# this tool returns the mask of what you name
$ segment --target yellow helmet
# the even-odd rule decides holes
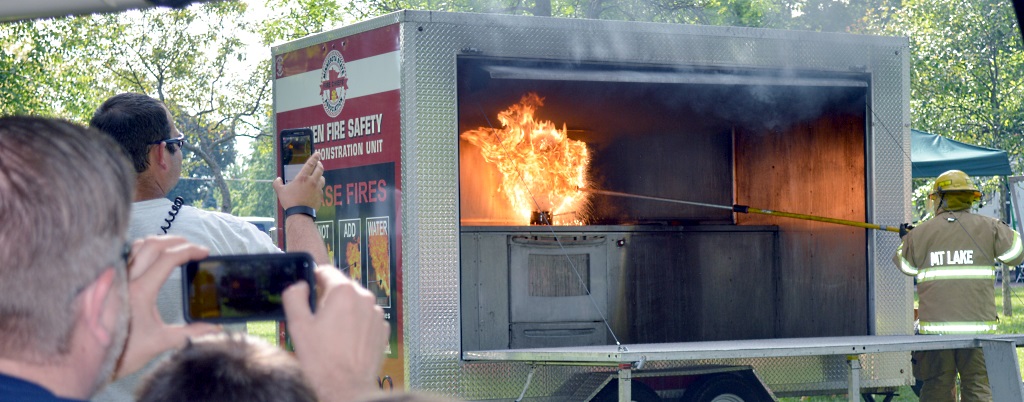
[[[932,184],[932,191],[929,195],[926,208],[933,213],[937,213],[939,208],[951,211],[957,211],[970,208],[972,204],[980,200],[981,194],[966,174],[959,170],[950,170],[941,174]]]
[[[939,175],[933,183],[931,195],[933,194],[956,191],[969,191],[977,193],[980,197],[980,193],[967,174],[959,170],[950,170]]]

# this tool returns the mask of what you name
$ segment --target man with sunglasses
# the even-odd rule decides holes
[[[58,119],[0,116],[0,219],[4,230],[0,230],[0,401],[37,402],[85,402],[110,380],[137,371],[161,352],[184,346],[188,338],[218,332],[219,327],[206,323],[169,325],[155,312],[158,289],[182,263],[206,257],[210,251],[176,236],[150,236],[125,245],[135,176],[133,169],[115,142],[100,132]],[[317,307],[314,313],[309,306],[310,289],[305,282],[293,284],[281,295],[300,369],[321,402],[343,402],[378,393],[377,381],[390,331],[374,295],[330,265],[317,268]],[[46,192],[37,191],[40,182],[52,186]]]
[[[93,115],[89,125],[113,137],[131,160],[137,173],[128,236],[130,240],[152,235],[170,234],[184,237],[191,242],[209,248],[211,255],[268,253],[280,251],[268,236],[253,225],[229,214],[205,210],[173,203],[167,197],[181,177],[184,135],[176,128],[170,111],[162,102],[147,95],[135,93],[123,93],[106,100]],[[313,154],[296,178],[285,185],[279,177],[273,184],[279,202],[286,211],[284,224],[288,251],[308,251],[320,265],[331,264],[325,245],[314,222],[315,211],[322,204],[323,169],[318,152]],[[176,270],[160,290],[158,307],[165,322],[183,323],[180,273]],[[138,376],[111,384],[96,400],[102,401],[130,401]]]

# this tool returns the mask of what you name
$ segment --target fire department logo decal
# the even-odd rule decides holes
[[[332,118],[337,117],[340,113],[344,105],[348,88],[348,79],[343,56],[338,50],[331,50],[327,55],[323,63],[321,74],[321,81],[320,88],[322,101],[324,109],[328,116]]]

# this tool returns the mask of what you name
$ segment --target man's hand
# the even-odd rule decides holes
[[[286,209],[295,206],[307,206],[317,210],[323,202],[323,189],[326,181],[323,176],[324,168],[320,161],[321,157],[317,150],[308,159],[294,179],[285,185],[281,177],[276,178],[272,184],[282,208]]]
[[[324,169],[320,159],[320,152],[314,152],[306,162],[293,180],[287,184],[283,184],[282,179],[278,178],[272,183],[282,208],[287,209],[294,206],[307,206],[317,210],[323,202],[323,190],[325,183],[323,175]],[[288,217],[280,217],[284,222],[285,237],[286,241],[282,248],[289,251],[305,251],[312,255],[318,264],[331,264],[332,262],[323,239],[312,217],[301,214],[295,214]]]
[[[220,331],[220,327],[210,324],[196,323],[188,325],[169,325],[163,322],[156,305],[158,291],[173,270],[189,260],[205,258],[210,251],[206,248],[189,243],[183,238],[175,236],[156,236],[134,242],[128,263],[130,320],[128,337],[115,374],[115,379],[123,377],[142,368],[150,361],[165,351],[182,346],[189,337]]]
[[[390,332],[389,324],[384,320],[383,310],[376,305],[375,298],[370,292],[346,277],[333,266],[321,266],[317,268],[318,306],[315,315],[309,310],[309,288],[305,282],[296,283],[284,291],[283,299],[288,326],[299,362],[306,377],[314,388],[321,402],[351,400],[379,390],[376,378],[381,369]]]
[[[901,223],[899,229],[899,235],[901,239],[907,234],[914,228],[914,225],[913,225],[909,223]]]

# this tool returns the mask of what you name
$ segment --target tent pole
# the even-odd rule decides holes
[[[1003,176],[1004,191],[1007,193],[1005,206],[1007,210],[1005,214],[1012,224],[1011,227],[1014,227],[1020,233],[1021,227],[1020,213],[1017,207],[1019,201],[1015,189],[1016,185],[1023,177]],[[1002,276],[1002,289],[1003,309],[1002,313],[1004,317],[1008,317],[1013,316],[1011,292],[1012,290],[1010,285],[1014,279],[1011,279],[1008,266],[1001,264]]]

